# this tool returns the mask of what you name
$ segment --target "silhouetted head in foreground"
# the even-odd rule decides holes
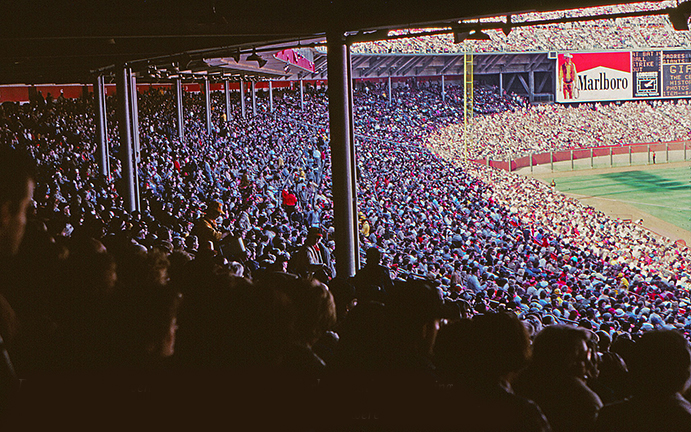
[[[669,395],[685,391],[688,387],[689,378],[691,374],[691,354],[687,340],[679,333],[675,331],[662,330],[646,332],[636,344],[633,357],[630,366],[635,395],[648,398]]]

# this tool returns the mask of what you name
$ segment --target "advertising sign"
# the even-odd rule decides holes
[[[640,51],[638,52],[632,52],[632,68],[634,84],[633,95],[634,98],[649,98],[660,97],[661,86],[660,85],[660,51]]]
[[[663,97],[687,97],[691,96],[691,51],[662,51],[663,64],[662,67],[663,77]]]
[[[556,90],[556,101],[560,103],[570,103],[600,101],[635,100],[658,98],[691,98],[691,50],[648,50],[643,51],[595,53],[562,53],[557,56]]]
[[[605,53],[563,53],[558,55],[557,66],[556,101],[564,103],[615,100],[624,100],[633,98],[633,82],[630,52],[607,52]]]

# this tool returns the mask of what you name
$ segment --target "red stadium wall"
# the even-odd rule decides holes
[[[27,86],[2,86],[0,89],[0,103],[5,102],[29,102],[29,91]]]
[[[592,158],[610,156],[610,150],[612,156],[645,153],[649,152],[662,153],[668,151],[678,151],[686,149],[691,150],[691,141],[676,141],[671,142],[636,143],[617,145],[600,146],[596,147],[541,153],[515,159],[510,161],[510,170],[508,161],[497,161],[482,159],[472,160],[473,162],[509,171],[531,166],[531,156],[533,166],[549,164],[559,162],[570,161],[572,151],[573,153],[573,160],[590,159],[592,150]],[[660,154],[656,157],[661,161],[667,161]]]

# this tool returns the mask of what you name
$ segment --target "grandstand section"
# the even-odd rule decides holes
[[[691,424],[691,266],[690,231],[691,107],[685,81],[691,50],[661,36],[662,48],[577,46],[495,51],[492,39],[464,52],[351,53],[352,43],[383,38],[402,26],[450,29],[466,49],[483,36],[483,25],[498,25],[506,37],[526,37],[530,20],[568,20],[545,28],[586,28],[584,41],[601,26],[618,35],[609,21],[582,27],[570,21],[602,13],[633,13],[614,22],[614,27],[666,19],[639,18],[653,13],[668,15],[676,28],[688,25],[691,3],[645,3],[546,13],[531,1],[469,3],[441,0],[393,3],[383,0],[288,1],[263,10],[263,2],[212,1],[195,9],[187,2],[53,2],[33,13],[12,4],[0,6],[0,34],[8,46],[0,55],[0,84],[21,76],[27,84],[0,87],[0,422],[21,430],[53,430],[76,421],[89,425],[122,421],[126,429],[179,427],[188,416],[196,427],[262,430],[482,430],[494,432],[624,430],[678,430]],[[646,406],[620,420],[613,402]],[[562,0],[563,8],[603,3]],[[73,43],[74,57],[54,55]]]
[[[648,16],[534,26],[512,29],[508,35],[504,34],[501,29],[485,31],[491,39],[482,41],[474,40],[467,41],[475,52],[573,51],[663,48],[682,48],[691,46],[691,38],[688,33],[676,31],[666,14],[658,16]],[[463,47],[454,43],[453,35],[447,34],[362,43],[353,45],[354,53],[369,53],[373,54],[396,53],[418,54],[427,53],[451,53],[463,51]],[[559,11],[555,12],[517,14],[511,15],[511,22],[519,22],[590,16],[624,12],[655,11],[668,7],[674,7],[678,3],[672,0],[659,2],[645,2]],[[506,21],[504,16],[481,19],[480,23],[487,21]],[[406,34],[406,30],[389,33],[397,36]]]

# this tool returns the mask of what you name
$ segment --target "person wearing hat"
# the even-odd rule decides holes
[[[564,99],[574,99],[574,95],[575,81],[577,77],[577,72],[576,67],[572,60],[573,56],[569,53],[564,54],[564,61],[559,68],[559,80],[563,94]]]
[[[225,214],[222,203],[218,201],[211,201],[208,205],[204,216],[196,221],[193,228],[192,233],[198,237],[199,244],[205,244],[208,242],[212,242],[217,251],[220,243],[229,233],[220,231],[217,224],[216,219],[220,216],[226,215]]]

